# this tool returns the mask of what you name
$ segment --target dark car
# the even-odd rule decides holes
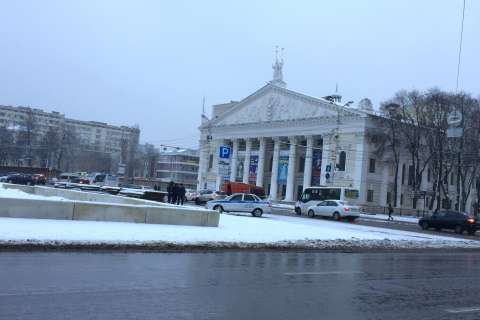
[[[15,173],[7,176],[6,181],[8,183],[18,184],[29,185],[35,185],[36,180],[33,176],[33,175],[17,173]]]
[[[35,174],[31,176],[35,180],[35,184],[38,184],[45,185],[47,181],[47,177],[46,179],[45,175],[41,174]]]
[[[442,229],[449,229],[453,230],[457,233],[460,234],[466,231],[471,235],[475,234],[476,230],[480,227],[477,218],[468,215],[468,214],[461,212],[445,210],[441,210],[428,217],[424,217],[419,220],[419,224],[422,229],[426,230],[430,228],[433,228],[438,231]]]

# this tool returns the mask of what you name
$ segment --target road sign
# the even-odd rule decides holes
[[[219,151],[219,157],[223,159],[227,159],[230,158],[231,148],[227,146],[220,146]]]
[[[325,170],[327,172],[331,172],[331,164],[327,164]]]

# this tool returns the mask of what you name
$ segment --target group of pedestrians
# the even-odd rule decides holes
[[[168,196],[168,203],[180,205],[184,205],[185,199],[186,190],[183,184],[178,184],[171,181],[168,186],[167,188]]]

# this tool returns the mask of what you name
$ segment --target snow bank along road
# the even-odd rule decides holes
[[[30,246],[73,247],[81,246],[89,248],[130,247],[136,248],[179,249],[197,248],[201,249],[230,248],[270,248],[284,249],[288,248],[307,249],[361,249],[382,248],[393,249],[426,248],[480,248],[480,241],[469,240],[373,227],[347,223],[340,223],[332,221],[273,215],[266,214],[261,219],[245,215],[222,214],[218,228],[163,225],[148,225],[131,223],[57,220],[0,218],[0,247],[9,248]]]

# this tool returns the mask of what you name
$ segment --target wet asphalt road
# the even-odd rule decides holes
[[[191,253],[6,253],[0,253],[0,319],[83,319],[242,319],[383,319],[480,319],[480,252],[443,253],[426,251],[417,253],[396,253],[240,252]]]

